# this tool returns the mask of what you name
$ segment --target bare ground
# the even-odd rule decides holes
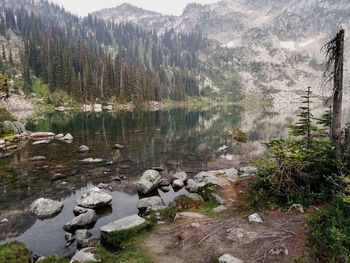
[[[310,213],[302,214],[298,212],[284,212],[268,211],[259,213],[265,223],[248,223],[247,214],[243,214],[246,208],[243,201],[243,194],[249,184],[249,179],[233,185],[218,189],[219,194],[228,200],[229,209],[221,214],[218,218],[184,219],[178,220],[173,223],[154,230],[150,234],[143,242],[141,246],[147,249],[156,263],[197,263],[214,262],[217,257],[223,254],[228,253],[246,262],[293,262],[297,259],[302,259],[308,262],[312,262],[307,240],[306,221]],[[190,225],[195,222],[201,223],[199,228],[194,228]]]

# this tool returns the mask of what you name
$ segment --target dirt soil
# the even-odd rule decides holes
[[[240,259],[244,262],[293,262],[297,259],[302,259],[307,262],[312,262],[307,240],[306,221],[311,211],[307,211],[303,214],[296,211],[287,212],[269,211],[259,213],[264,223],[252,223],[248,222],[248,216],[243,199],[244,193],[249,185],[250,179],[248,178],[233,185],[218,189],[218,194],[227,200],[226,206],[229,208],[222,213],[216,219],[207,217],[199,219],[195,218],[189,219],[181,219],[152,231],[146,240],[140,245],[149,251],[156,263],[197,263],[214,262],[217,258],[223,254],[228,253]],[[192,227],[192,223],[199,223],[201,227],[197,228]]]

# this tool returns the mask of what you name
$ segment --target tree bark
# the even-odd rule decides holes
[[[343,71],[344,49],[344,37],[345,33],[342,28],[337,35],[336,41],[337,51],[335,55],[334,68],[334,79],[333,102],[333,107],[332,130],[332,141],[334,149],[336,159],[340,161],[342,153],[341,148],[342,131],[341,124],[342,113],[343,83]]]

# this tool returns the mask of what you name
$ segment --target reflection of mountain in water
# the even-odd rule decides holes
[[[72,144],[55,141],[50,144],[35,147],[28,143],[24,149],[14,155],[12,159],[0,160],[0,216],[10,214],[16,211],[20,211],[15,219],[17,231],[23,226],[29,228],[33,223],[31,218],[27,216],[27,209],[31,202],[40,197],[63,199],[75,193],[90,183],[97,184],[101,182],[110,182],[111,177],[124,175],[128,178],[127,182],[115,183],[117,190],[134,195],[136,191],[134,184],[135,180],[145,169],[155,166],[165,166],[164,174],[170,174],[180,170],[194,173],[204,170],[220,168],[227,168],[245,163],[263,152],[261,141],[287,135],[287,127],[291,120],[290,109],[269,111],[263,109],[252,112],[244,112],[242,108],[236,107],[222,109],[193,111],[182,109],[158,112],[79,113],[74,114],[54,113],[50,114],[44,119],[28,124],[28,130],[39,131],[52,131],[56,133],[65,133],[70,132],[75,138]],[[249,140],[247,144],[236,143],[228,134],[228,130],[239,128],[247,132]],[[107,166],[103,163],[99,165],[82,165],[79,160],[90,157],[113,160],[115,164],[111,166]],[[92,152],[84,154],[77,153],[77,148],[82,144],[92,147]],[[30,158],[39,155],[48,157],[46,161],[39,163],[31,162]],[[229,150],[225,155],[220,155],[215,151],[224,144],[229,146]],[[51,178],[56,173],[67,175],[64,179],[52,183]],[[123,151],[116,151],[111,148],[116,143],[122,144],[126,146]],[[295,110],[298,105],[291,105]]]

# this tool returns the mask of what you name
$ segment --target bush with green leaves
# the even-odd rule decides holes
[[[345,202],[341,198],[337,198],[331,206],[330,210],[324,211],[318,216],[311,217],[309,224],[310,230],[310,239],[315,248],[316,255],[324,262],[337,263],[346,263],[350,262],[350,204]]]

